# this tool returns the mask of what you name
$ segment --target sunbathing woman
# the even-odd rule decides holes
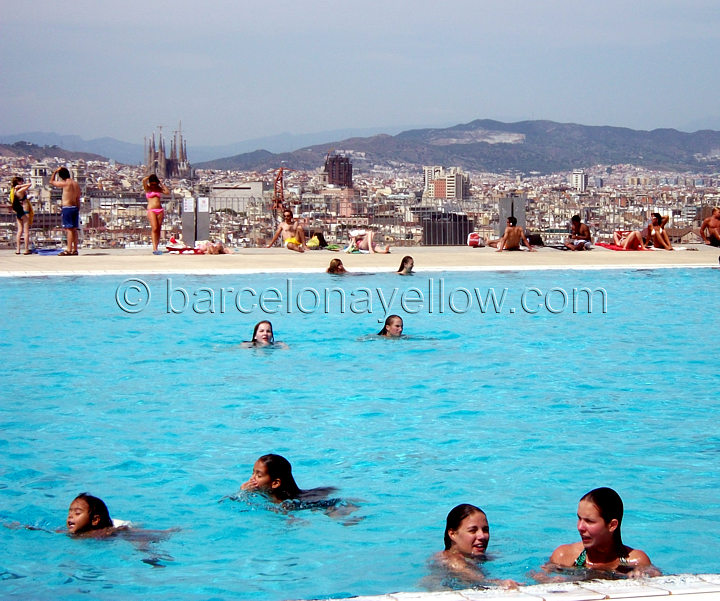
[[[147,201],[147,214],[151,229],[151,236],[153,248],[153,254],[160,255],[163,253],[158,248],[163,220],[164,212],[161,201],[163,195],[169,194],[168,188],[162,184],[155,173],[145,177],[142,182]]]
[[[626,250],[648,250],[643,242],[642,234],[638,231],[625,232],[623,236],[617,230],[614,234],[614,244],[622,247]]]
[[[622,543],[621,524],[623,516],[623,503],[618,493],[609,488],[597,488],[584,495],[579,502],[577,513],[577,528],[581,538],[581,542],[562,545],[553,552],[548,563],[543,569],[547,572],[560,568],[580,568],[612,574],[622,573],[634,577],[660,575],[660,571],[653,566],[648,556],[641,550],[632,548]],[[598,577],[593,572],[592,577]]]

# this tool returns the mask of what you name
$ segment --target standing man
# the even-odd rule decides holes
[[[720,208],[714,206],[711,216],[705,219],[702,223],[700,230],[700,234],[705,244],[720,248]]]
[[[292,211],[288,209],[284,209],[283,214],[284,221],[279,226],[267,248],[272,247],[280,235],[282,235],[283,244],[287,249],[298,252],[303,252],[307,249],[304,231],[298,220],[294,220]]]
[[[592,246],[591,241],[591,235],[589,227],[581,221],[580,215],[574,215],[571,219],[571,231],[567,240],[564,244],[569,249],[575,251],[589,250]]]
[[[60,253],[59,256],[78,256],[77,246],[78,238],[79,216],[80,187],[76,181],[72,179],[70,173],[66,167],[60,167],[54,171],[50,179],[50,185],[63,189],[62,196],[62,227],[66,230],[67,244],[66,250]]]

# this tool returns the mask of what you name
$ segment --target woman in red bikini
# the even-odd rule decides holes
[[[165,185],[161,183],[156,174],[151,174],[143,179],[143,186],[147,201],[147,214],[151,228],[151,235],[154,255],[161,255],[162,251],[158,250],[159,243],[164,214],[164,210],[161,203],[162,196],[170,193]]]

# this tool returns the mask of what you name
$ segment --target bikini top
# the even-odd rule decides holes
[[[573,567],[578,567],[582,568],[587,567],[587,552],[585,548],[581,553],[574,562]],[[628,557],[619,557],[619,566],[626,566],[630,565]]]

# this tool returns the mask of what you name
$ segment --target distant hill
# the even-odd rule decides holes
[[[720,170],[720,132],[708,130],[686,133],[671,129],[647,131],[605,126],[587,126],[546,121],[529,121],[506,123],[490,120],[478,120],[442,129],[420,129],[405,131],[395,135],[378,135],[366,138],[356,137],[307,147],[287,153],[275,154],[264,151],[242,154],[194,165],[199,168],[247,170],[266,170],[282,166],[299,169],[312,169],[322,166],[329,150],[352,151],[352,162],[358,168],[376,165],[432,165],[459,166],[469,170],[493,172],[531,172],[549,173],[598,164],[632,164],[645,167],[676,171],[714,172]]]
[[[41,146],[25,141],[19,141],[12,144],[0,144],[0,155],[4,156],[19,157],[30,156],[38,160],[56,157],[68,160],[77,160],[81,159],[87,161],[93,160],[102,161],[108,161],[106,157],[97,154],[68,150],[55,145],[49,145]]]

